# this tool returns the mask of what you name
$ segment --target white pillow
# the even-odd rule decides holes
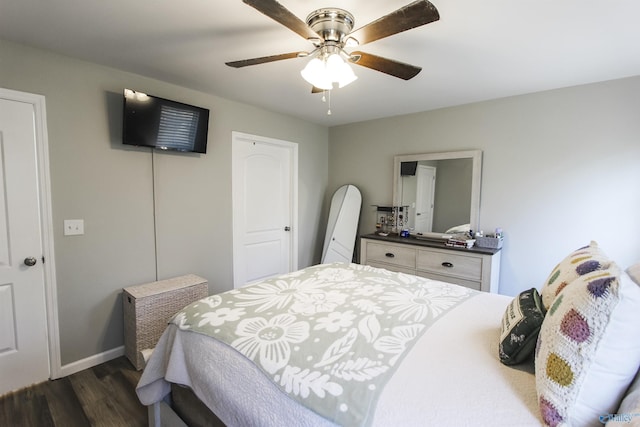
[[[601,417],[601,421],[606,423],[606,427],[634,426],[640,424],[640,369],[634,381],[629,389],[616,413],[606,414]]]
[[[543,322],[536,351],[535,371],[539,405],[543,419],[548,426],[602,426],[599,416],[614,413],[640,366],[640,287],[635,283],[612,262],[608,269],[594,271],[577,278],[556,297]]]
[[[445,231],[445,234],[453,234],[469,232],[470,230],[470,224],[464,224],[452,227]]]

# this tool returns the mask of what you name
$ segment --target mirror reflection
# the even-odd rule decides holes
[[[395,156],[394,173],[394,205],[404,207],[403,212],[405,226],[413,233],[454,233],[472,230],[477,230],[479,212],[479,200],[481,168],[481,151],[474,150],[461,152],[430,153],[400,156]]]

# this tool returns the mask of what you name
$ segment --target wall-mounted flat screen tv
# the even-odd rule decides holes
[[[199,107],[165,99],[129,89],[124,89],[123,140],[122,144],[155,148],[155,149],[202,153],[206,153],[209,116],[209,110]]]

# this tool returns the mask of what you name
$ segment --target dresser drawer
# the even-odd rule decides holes
[[[462,286],[475,290],[481,290],[481,282],[478,282],[455,277],[451,276],[446,276],[427,272],[419,271],[415,274],[418,276],[430,279],[435,280],[456,284]]]
[[[407,247],[399,245],[383,244],[370,241],[366,242],[367,263],[382,263],[409,269],[415,269],[416,263],[416,249],[412,247]]]
[[[482,258],[468,255],[459,255],[454,253],[426,250],[418,250],[417,259],[417,270],[422,271],[429,272],[437,274],[462,278],[478,281],[482,281]]]
[[[415,269],[411,269],[400,267],[395,265],[382,263],[372,262],[370,261],[366,264],[372,267],[379,268],[395,272],[415,275],[416,273]]]

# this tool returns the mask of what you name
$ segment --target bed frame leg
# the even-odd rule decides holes
[[[166,401],[159,401],[147,407],[148,409],[148,427],[188,427],[172,409]]]
[[[148,406],[148,427],[161,427],[160,406],[163,402],[157,402],[152,405]]]

